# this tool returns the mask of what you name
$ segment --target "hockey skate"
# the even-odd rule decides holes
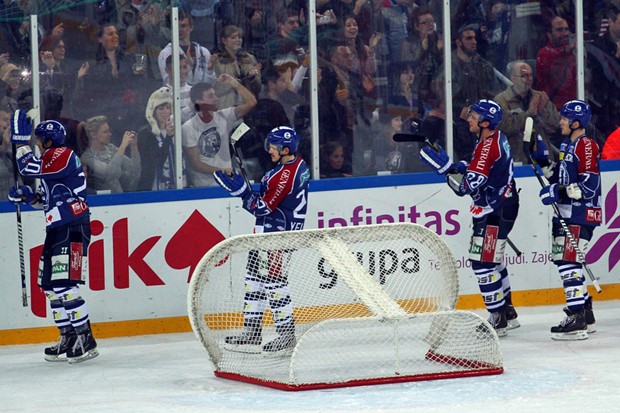
[[[592,299],[593,298],[589,297],[588,298],[585,302],[584,308],[585,312],[585,317],[587,325],[587,329],[588,333],[594,333],[596,332],[595,317],[593,311],[592,303]]]
[[[66,334],[61,334],[58,339],[57,343],[51,346],[44,349],[44,360],[52,362],[63,362],[67,361],[66,355],[69,348],[70,342],[75,339],[76,335],[74,331],[72,331]]]
[[[72,364],[79,363],[96,357],[100,354],[97,349],[97,344],[90,329],[73,337],[69,341],[69,347],[67,350],[67,357],[68,363]]]
[[[588,327],[586,321],[585,310],[578,312],[573,312],[567,308],[563,308],[567,316],[564,320],[562,320],[558,326],[551,327],[551,338],[554,340],[583,340],[588,338]]]
[[[231,351],[250,353],[261,353],[262,335],[261,328],[253,327],[245,327],[241,334],[234,336],[227,336],[225,339],[225,343],[224,348]]]
[[[498,337],[504,337],[507,335],[508,327],[507,317],[506,312],[505,308],[497,312],[490,314],[489,322],[495,330]]]
[[[278,337],[264,345],[262,349],[264,354],[267,356],[286,356],[292,354],[294,348],[297,342],[294,332],[295,328],[294,323],[291,323],[284,326],[276,327],[276,332],[278,333]]]
[[[507,330],[511,330],[521,327],[520,323],[517,319],[518,315],[513,305],[507,304],[505,308],[505,312],[507,321]],[[494,325],[493,319],[493,315],[491,314],[488,319],[489,324]]]
[[[516,310],[513,305],[509,304],[507,304],[505,310],[506,308],[507,328],[508,330],[512,330],[521,327],[520,323],[517,318],[518,316]]]

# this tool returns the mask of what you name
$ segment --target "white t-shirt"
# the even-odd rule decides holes
[[[184,147],[198,147],[200,154],[200,160],[209,166],[220,169],[232,169],[231,156],[229,148],[229,139],[230,131],[240,124],[241,120],[237,119],[233,107],[232,107],[213,112],[213,119],[207,123],[203,122],[198,113],[182,125],[182,142]],[[197,187],[212,186],[216,184],[212,174],[207,174],[194,170],[188,164],[190,177],[193,185]]]

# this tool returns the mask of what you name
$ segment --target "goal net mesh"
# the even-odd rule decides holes
[[[191,324],[197,336],[208,352],[216,375],[286,389],[302,389],[502,373],[502,356],[496,333],[486,321],[474,313],[454,309],[459,294],[456,262],[445,242],[432,231],[416,224],[389,224],[235,236],[223,241],[205,255],[193,273],[188,296],[188,308]],[[249,268],[267,279],[287,280],[293,309],[296,344],[288,353],[267,354],[258,346],[230,346],[224,339],[244,332],[245,276]],[[272,315],[267,304],[262,321],[262,345],[278,337]]]

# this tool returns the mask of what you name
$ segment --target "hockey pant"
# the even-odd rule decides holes
[[[247,273],[245,279],[244,314],[244,326],[248,328],[261,328],[264,313],[268,307],[271,311],[276,331],[280,334],[291,333],[294,329],[293,309],[287,275],[288,265],[292,252],[284,250],[265,251],[251,250],[248,255]]]
[[[485,306],[489,312],[499,312],[509,300],[510,294],[510,279],[503,259],[508,235],[512,229],[518,213],[518,204],[503,207],[483,217],[473,219],[473,233],[471,238],[469,259],[478,282],[479,287]]]
[[[554,220],[552,229],[553,243],[552,247],[554,264],[557,266],[564,289],[567,307],[573,312],[578,312],[582,310],[588,297],[588,292],[585,282],[582,265],[578,258],[577,254],[560,223]],[[594,228],[595,227],[587,225],[567,224],[570,231],[574,238],[578,243],[579,248],[583,253],[592,237]]]
[[[42,253],[40,258],[38,283],[50,301],[50,305],[54,321],[62,335],[74,330],[79,334],[86,331],[90,328],[88,322],[89,316],[85,301],[81,296],[78,285],[84,283],[84,275],[87,265],[86,261],[87,251],[91,236],[89,220],[87,219],[71,225],[53,228],[47,231]]]

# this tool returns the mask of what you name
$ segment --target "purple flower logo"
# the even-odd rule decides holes
[[[616,216],[618,205],[618,189],[617,184],[614,184],[606,196],[604,204],[604,223],[608,231],[600,237],[591,247],[587,253],[585,258],[587,263],[592,263],[598,261],[609,249],[608,266],[608,271],[612,270],[620,260],[620,243],[617,238],[620,237],[620,215]]]

